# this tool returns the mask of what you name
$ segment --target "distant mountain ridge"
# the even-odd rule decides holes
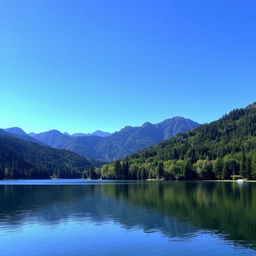
[[[44,145],[44,143],[40,141],[35,139],[29,135],[24,132],[21,128],[17,127],[11,127],[13,128],[1,129],[0,130],[0,135],[8,136],[11,137],[21,139],[27,141],[33,142],[42,145]]]
[[[93,136],[93,135],[101,137],[106,137],[110,135],[111,135],[111,133],[98,130],[92,133],[78,133],[70,134],[65,132],[64,135],[68,135],[73,137],[84,136]]]
[[[128,126],[122,129],[118,132],[101,140],[97,146],[97,150],[102,158],[98,159],[104,159],[105,161],[109,161],[122,158],[126,156],[134,153],[165,140],[170,138],[181,132],[187,131],[195,128],[199,126],[199,124],[189,119],[181,117],[176,117],[167,119],[160,123],[154,124],[147,122],[139,127],[134,127]]]
[[[21,128],[17,127],[13,127],[5,129],[4,128],[5,131],[12,134],[21,135],[25,135],[26,136],[27,135]]]
[[[92,133],[78,133],[70,134],[66,132],[62,133],[57,130],[54,129],[47,132],[55,131],[65,135],[73,137],[86,136],[93,136],[106,137],[112,134],[112,133],[102,131],[98,130]],[[38,133],[31,132],[26,135],[28,135],[32,137],[36,136],[37,134]],[[13,133],[15,133],[15,129],[17,128],[9,128],[4,130],[9,130],[9,129],[13,130]],[[19,129],[25,133],[26,134],[22,129],[18,128]]]
[[[172,137],[179,133],[193,129],[199,126],[199,124],[189,119],[181,117],[175,117],[173,118],[167,119],[162,122],[155,124],[147,122],[142,125],[143,126],[137,127],[127,126],[117,132],[110,134],[101,131],[97,131],[91,135],[85,134],[76,134],[70,135],[66,133],[62,133],[57,130],[52,130],[38,134],[32,133],[29,134],[31,138],[52,147],[59,149],[64,149],[72,151],[89,158],[105,161],[110,161],[121,158],[134,153]]]

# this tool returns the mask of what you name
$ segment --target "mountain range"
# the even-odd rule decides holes
[[[15,127],[4,129],[0,129],[0,179],[38,179],[54,177],[65,178],[80,178],[85,171],[87,176],[91,167],[99,167],[104,163],[90,158],[100,159],[109,161],[116,158],[119,158],[138,151],[148,146],[153,145],[176,134],[185,130],[191,129],[200,125],[190,120],[180,117],[176,117],[157,124],[146,123],[140,127],[132,127],[128,126],[119,131],[112,134],[105,133],[101,131],[97,131],[93,134],[64,134],[56,130],[53,130],[38,134],[33,133],[27,134],[20,127]]]
[[[70,134],[66,132],[62,133],[65,135],[73,137],[89,136],[93,136],[106,137],[110,135],[111,135],[111,133],[98,130],[92,133],[78,133]],[[37,135],[36,133],[32,132],[28,134],[29,136],[33,137]],[[19,129],[24,133],[25,133],[22,129],[18,128],[10,128],[5,130]]]
[[[24,132],[21,128],[17,127],[11,127],[13,128],[1,129],[0,130],[0,135],[16,138],[27,141],[33,142],[41,145],[45,145],[45,144],[35,139],[29,135]]]
[[[16,134],[19,138],[35,142],[37,141],[43,144],[55,148],[68,150],[77,153],[82,156],[107,162],[124,157],[128,155],[139,151],[145,148],[156,144],[162,141],[170,138],[181,132],[193,129],[199,126],[199,124],[189,119],[181,117],[175,117],[156,124],[152,124],[148,122],[139,127],[135,127],[127,126],[119,131],[112,134],[106,133],[101,131],[97,131],[92,134],[87,134],[79,133],[71,135],[56,130],[52,130],[37,134],[33,133],[27,134],[19,128],[9,128],[4,130],[10,133]]]

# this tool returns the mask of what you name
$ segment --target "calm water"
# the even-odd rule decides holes
[[[49,256],[112,255],[175,255],[208,255],[256,255],[256,183],[245,184],[200,182],[83,182],[79,180],[72,180],[60,181],[0,181],[0,256],[30,256],[45,255]]]

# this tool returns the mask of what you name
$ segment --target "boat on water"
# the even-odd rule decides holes
[[[237,179],[237,182],[242,183],[240,182],[245,182],[247,180],[243,179]]]

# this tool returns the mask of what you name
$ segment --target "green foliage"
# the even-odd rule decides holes
[[[190,158],[186,159],[185,161],[183,175],[184,179],[187,180],[193,180],[197,178],[197,176],[192,167],[192,162]]]
[[[87,179],[88,178],[88,174],[87,171],[83,171],[82,176],[83,179]]]
[[[251,177],[252,179],[256,179],[256,152],[255,150],[252,154],[251,163]]]
[[[123,169],[121,165],[119,160],[115,162],[114,169],[114,178],[119,179],[123,179]]]
[[[148,178],[159,178],[184,180],[205,179],[229,179],[239,177],[256,179],[256,108],[251,104],[249,107],[232,111],[219,120],[202,126],[194,130],[178,134],[178,135],[155,146],[146,149],[140,152],[127,157],[121,160],[121,166],[123,161],[129,164],[129,178],[141,178],[141,168],[144,168],[144,172]],[[111,163],[101,169],[106,178],[109,177],[104,168],[113,168],[114,163]],[[121,174],[116,178],[122,178]]]
[[[242,154],[242,156],[240,164],[240,175],[244,178],[248,177],[247,176],[246,169],[246,156],[244,151]]]
[[[164,175],[164,170],[163,163],[161,162],[159,162],[157,168],[157,177],[158,179],[162,179]]]
[[[215,162],[214,160],[213,169],[213,171],[215,175],[216,178],[218,179],[222,179],[222,171],[224,166],[223,159],[221,158],[217,158]]]
[[[93,180],[98,179],[100,178],[100,174],[96,172],[96,171],[95,167],[91,166],[88,170],[87,172],[86,170],[87,176],[86,174],[86,178],[93,179]]]
[[[82,172],[91,167],[95,162],[87,159],[69,151],[63,150],[59,150],[44,146],[31,142],[7,136],[0,135],[0,179],[27,179],[62,178],[82,178]]]

